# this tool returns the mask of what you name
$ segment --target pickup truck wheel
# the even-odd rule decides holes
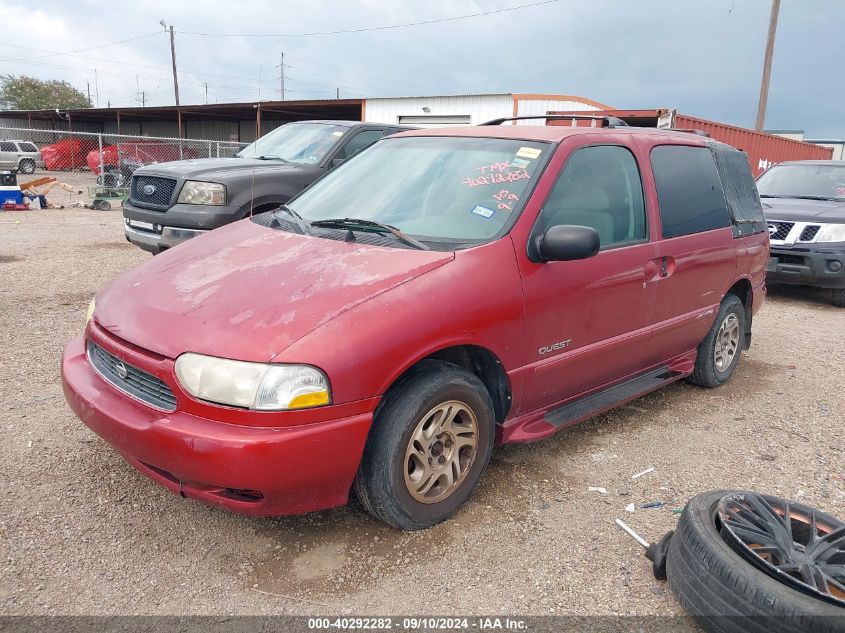
[[[35,172],[36,165],[34,161],[30,159],[25,159],[20,161],[18,168],[18,172],[25,174],[31,174]]]
[[[832,292],[832,302],[835,307],[845,308],[845,289],[834,289]]]
[[[412,530],[429,527],[453,515],[469,498],[477,485],[490,458],[494,441],[494,418],[492,401],[485,387],[475,375],[455,365],[440,361],[424,361],[386,395],[376,415],[354,486],[354,492],[364,507],[375,517],[395,527]]]
[[[704,630],[713,633],[841,633],[845,617],[845,570],[845,523],[810,507],[767,495],[738,491],[714,491],[697,495],[686,504],[670,542],[666,568],[669,585],[683,606]]]
[[[713,325],[699,346],[694,371],[686,380],[701,387],[712,388],[724,384],[731,378],[738,363],[745,342],[746,330],[746,316],[745,309],[740,299],[730,293],[723,300]]]

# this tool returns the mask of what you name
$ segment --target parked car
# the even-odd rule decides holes
[[[97,146],[97,141],[90,138],[66,138],[40,148],[46,170],[78,170],[86,168],[86,154]]]
[[[831,290],[833,305],[845,308],[845,161],[826,161],[792,161],[775,165],[759,176],[757,182],[769,228],[771,251],[766,277],[770,283],[796,284]]]
[[[34,173],[37,167],[44,168],[44,163],[42,159],[41,154],[36,145],[29,141],[17,140],[2,140],[0,143],[0,168],[17,170],[19,172],[25,174],[30,174]]]
[[[251,215],[277,208],[325,173],[384,136],[409,128],[391,125],[345,121],[308,121],[281,126],[240,151],[235,157],[202,159],[146,166],[133,173],[129,199],[123,203],[126,239],[147,251],[157,253],[202,233]]]
[[[74,412],[141,472],[176,493],[252,515],[283,515],[345,504],[352,490],[373,516],[402,529],[424,528],[452,516],[473,493],[497,443],[535,441],[682,378],[709,388],[728,382],[750,342],[752,318],[764,301],[769,236],[745,153],[694,134],[633,128],[509,126],[411,131],[385,139],[320,180],[284,206],[209,233],[154,258],[113,281],[92,300],[85,332],[66,346],[62,364],[64,392]]]

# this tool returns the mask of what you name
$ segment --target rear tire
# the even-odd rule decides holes
[[[699,347],[693,373],[687,378],[688,382],[707,388],[718,387],[730,380],[739,361],[746,337],[746,313],[744,305],[736,295],[729,294],[723,300],[713,324]]]
[[[18,168],[18,172],[25,174],[31,174],[35,172],[36,166],[35,162],[30,159],[26,159],[20,161]]]
[[[491,398],[483,384],[475,375],[455,365],[441,361],[427,360],[421,363],[387,393],[376,414],[353,489],[358,499],[368,512],[385,523],[404,530],[414,530],[429,527],[452,516],[472,495],[489,461],[494,443],[495,422]]]
[[[845,308],[845,289],[834,289],[832,292],[832,302],[835,307]]]

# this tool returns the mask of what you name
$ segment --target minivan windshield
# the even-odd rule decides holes
[[[239,158],[252,158],[270,160],[280,160],[308,164],[316,164],[320,162],[329,150],[333,147],[348,128],[343,126],[324,123],[291,123],[282,126],[263,136],[236,154]]]
[[[320,180],[288,205],[306,221],[348,218],[371,220],[390,225],[421,241],[476,244],[491,240],[507,231],[522,209],[551,152],[550,144],[530,141],[490,138],[421,136],[392,138],[380,141]]]
[[[773,197],[841,200],[845,199],[845,165],[791,164],[773,166],[759,177],[756,184],[762,198]]]

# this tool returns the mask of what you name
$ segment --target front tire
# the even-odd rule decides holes
[[[834,289],[832,292],[832,304],[837,307],[845,308],[845,289]]]
[[[699,347],[694,370],[687,380],[692,383],[705,388],[714,388],[726,383],[732,376],[739,361],[742,349],[744,349],[747,329],[745,307],[737,296],[729,294],[723,300],[713,324]]]
[[[34,160],[26,159],[19,162],[18,172],[25,174],[31,174],[35,172],[36,166]]]
[[[452,516],[472,495],[489,461],[494,441],[495,422],[491,398],[483,384],[475,375],[455,365],[440,361],[429,360],[421,363],[386,395],[375,417],[354,486],[354,492],[364,507],[376,518],[399,529],[414,530],[429,527]]]

